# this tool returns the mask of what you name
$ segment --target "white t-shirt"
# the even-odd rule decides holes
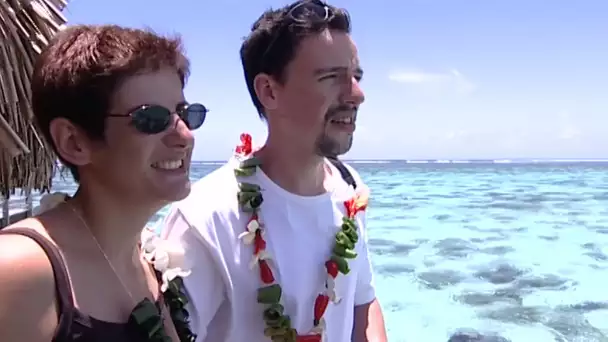
[[[257,290],[261,284],[258,267],[250,268],[254,248],[237,237],[245,230],[250,214],[241,212],[237,201],[238,181],[233,170],[237,162],[233,160],[194,184],[190,196],[173,206],[162,227],[161,237],[182,243],[186,251],[186,259],[193,272],[184,280],[190,303],[187,308],[191,315],[191,324],[194,333],[198,334],[197,342],[270,342],[269,338],[264,336],[263,306],[256,301]],[[272,257],[271,264],[275,278],[283,289],[282,304],[299,334],[306,334],[313,327],[313,309],[316,296],[324,290],[324,282],[327,276],[324,265],[334,245],[335,235],[345,214],[344,201],[349,199],[356,193],[344,181],[336,168],[328,162],[331,172],[330,187],[333,191],[317,196],[304,197],[290,193],[281,188],[259,169],[254,175],[240,180],[261,185],[264,200],[259,215],[264,226],[267,249]],[[324,316],[326,323],[325,341],[338,342],[351,341],[355,306],[369,303],[375,299],[375,292],[365,230],[365,212],[360,212],[356,217],[360,238],[356,246],[357,257],[349,260],[351,270],[348,275],[339,274],[336,280],[336,294],[343,299],[337,304],[330,303]],[[359,189],[365,186],[356,172],[349,167]]]

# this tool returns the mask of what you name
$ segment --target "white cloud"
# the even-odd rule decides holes
[[[476,89],[476,85],[468,79],[456,69],[453,69],[448,72],[427,72],[419,70],[405,70],[395,71],[389,74],[389,78],[391,81],[432,91],[439,91],[439,92],[448,90],[462,94],[468,94],[472,92]]]

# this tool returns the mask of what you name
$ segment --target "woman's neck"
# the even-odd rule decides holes
[[[152,216],[160,209],[163,205],[153,205],[144,201],[131,201],[127,203],[104,191],[92,191],[88,189],[80,188],[73,198],[67,203],[84,227],[85,233],[89,233],[109,259],[111,258],[113,262],[126,262],[134,257],[140,238],[141,231]]]

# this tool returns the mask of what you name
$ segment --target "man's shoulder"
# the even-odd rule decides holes
[[[234,219],[238,217],[238,203],[237,199],[238,183],[230,163],[226,163],[192,184],[190,194],[184,199],[172,204],[161,225],[160,232],[161,237],[169,239],[183,239],[185,234],[193,234],[207,243],[217,245],[223,236],[230,232]]]
[[[184,200],[180,202],[188,201],[195,197],[209,195],[210,192],[220,192],[226,193],[226,189],[236,189],[237,183],[237,179],[234,173],[234,167],[231,162],[228,162],[193,183],[190,195]]]
[[[206,175],[192,184],[190,194],[184,199],[175,203],[173,207],[178,208],[186,215],[197,213],[207,214],[214,212],[228,210],[233,207],[236,201],[236,195],[238,191],[238,182],[234,174],[234,170],[230,163],[227,163]]]

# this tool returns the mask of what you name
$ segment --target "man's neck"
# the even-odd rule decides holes
[[[255,154],[263,162],[261,167],[268,177],[285,190],[297,195],[306,196],[313,196],[322,194],[327,191],[325,184],[326,176],[326,170],[324,158],[309,152],[309,153],[294,151],[286,148],[285,144],[280,145],[269,140],[265,146]]]
[[[113,263],[126,262],[132,260],[139,241],[141,232],[152,215],[163,206],[155,206],[145,202],[128,200],[107,192],[101,185],[91,185],[87,188],[81,187],[69,203],[82,221],[84,234],[90,234],[99,244],[103,251]]]

